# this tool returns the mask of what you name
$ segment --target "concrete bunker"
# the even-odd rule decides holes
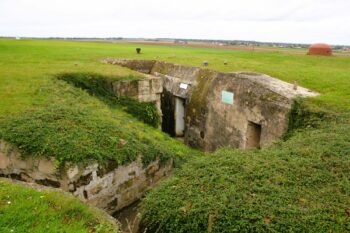
[[[207,151],[213,151],[222,147],[231,147],[244,149],[263,148],[282,136],[287,130],[289,113],[295,98],[300,97],[313,97],[319,94],[302,87],[296,87],[292,84],[262,74],[250,72],[239,72],[225,73],[197,67],[193,67],[153,60],[104,59],[104,62],[129,68],[147,75],[146,81],[139,82],[150,82],[144,87],[139,88],[139,92],[135,95],[137,99],[142,100],[152,99],[159,107],[159,111],[162,116],[162,130],[172,136],[182,137],[187,145]],[[128,95],[123,89],[115,88],[116,93],[121,93]],[[157,83],[156,88],[152,87],[153,83]]]
[[[185,133],[185,123],[186,103],[186,99],[176,96],[172,95],[169,91],[164,91],[164,92],[161,97],[161,104],[162,122],[161,127],[162,131],[167,133],[171,136],[176,137],[183,137]]]
[[[315,96],[319,94],[301,87],[295,89],[294,85],[261,74],[246,72],[225,73],[204,69],[157,61],[122,60],[108,59],[105,62],[130,68],[146,75],[145,80],[131,81],[116,81],[110,86],[118,95],[131,97],[141,101],[156,103],[160,114],[162,114],[162,130],[175,137],[182,137],[187,145],[207,151],[213,151],[218,148],[227,146],[244,149],[259,148],[264,147],[280,137],[287,130],[288,116],[294,99],[299,96],[304,97]],[[172,172],[173,166],[173,160],[168,160],[163,165],[159,159],[145,166],[139,159],[127,165],[117,166],[112,163],[105,167],[97,163],[84,166],[67,166],[60,170],[55,167],[55,162],[49,158],[36,159],[31,156],[24,159],[19,150],[13,150],[11,145],[0,140],[0,176],[26,181],[59,188],[73,194],[86,202],[112,213],[122,209],[140,199],[144,194]]]
[[[246,145],[246,149],[256,148],[260,148],[261,132],[261,130],[262,128],[260,124],[257,124],[253,122],[248,121],[247,127],[246,140],[247,138]]]
[[[162,131],[165,132],[174,137],[184,137],[185,133],[185,123],[186,109],[187,99],[174,95],[170,91],[165,91],[162,96],[161,101],[162,124]]]

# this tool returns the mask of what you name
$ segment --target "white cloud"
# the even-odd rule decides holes
[[[265,41],[300,42],[308,43],[319,42],[325,42],[335,44],[350,44],[350,15],[348,11],[350,7],[350,0],[291,0],[287,1],[275,0],[214,0],[179,0],[175,1],[157,0],[131,0],[127,1],[114,0],[0,0],[0,36],[48,36],[109,37],[166,37],[189,38],[224,39],[239,39]]]

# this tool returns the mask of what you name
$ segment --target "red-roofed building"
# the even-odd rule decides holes
[[[332,50],[331,46],[327,44],[317,43],[318,44],[314,44],[309,47],[308,55],[316,55],[331,56],[332,54]]]

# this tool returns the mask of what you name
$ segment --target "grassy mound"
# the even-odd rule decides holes
[[[290,133],[288,140],[278,143],[270,148],[259,151],[253,151],[243,152],[238,150],[226,149],[221,150],[212,155],[197,158],[188,163],[172,178],[150,193],[143,202],[144,226],[151,232],[304,232],[345,232],[350,230],[350,125],[347,117],[333,121],[324,122],[315,128],[305,127],[305,123],[300,123],[301,128]],[[296,112],[308,112],[303,109]]]
[[[68,161],[76,163],[89,163],[93,161],[106,162],[111,160],[115,161],[120,165],[130,163],[140,156],[145,165],[159,157],[163,161],[174,157],[179,158],[189,152],[187,148],[154,128],[147,126],[123,111],[120,106],[110,107],[79,88],[73,87],[63,81],[52,79],[37,91],[41,94],[46,93],[50,104],[38,106],[17,114],[0,117],[0,138],[12,143],[22,150],[25,154],[37,156],[54,156],[60,165]]]
[[[119,232],[116,225],[107,220],[106,215],[95,209],[89,207],[70,195],[65,194],[54,191],[37,191],[29,187],[17,184],[13,184],[5,180],[0,180],[0,232],[23,232],[40,233],[44,232],[51,233],[88,233],[115,233]]]
[[[126,164],[141,156],[143,163],[147,164],[158,157],[162,160],[173,158],[182,158],[193,152],[189,149],[153,127],[148,126],[139,121],[143,121],[153,126],[158,125],[159,117],[153,104],[141,103],[127,99],[115,99],[104,85],[108,82],[122,80],[138,80],[144,77],[140,74],[121,67],[104,64],[99,61],[102,57],[126,53],[132,46],[114,47],[108,44],[100,43],[86,43],[47,41],[33,41],[29,40],[17,41],[0,39],[0,138],[13,144],[21,149],[25,155],[42,156],[50,156],[55,157],[60,165],[69,162],[86,164],[95,161],[103,163],[113,160],[120,164]],[[56,79],[58,73],[60,78],[66,81]],[[75,85],[66,84],[67,81]]]
[[[97,97],[101,100],[107,104],[112,107],[122,107],[124,111],[130,114],[139,120],[154,127],[158,127],[160,123],[160,117],[157,111],[157,107],[154,103],[144,102],[139,102],[130,98],[124,97],[118,97],[113,91],[111,87],[114,80],[107,76],[94,73],[64,73],[57,75],[57,79],[58,78],[74,85],[88,91],[88,93]],[[126,79],[133,80],[137,80],[140,78],[130,76]]]

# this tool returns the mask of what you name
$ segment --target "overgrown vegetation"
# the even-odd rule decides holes
[[[150,193],[143,202],[144,225],[149,232],[278,232],[350,232],[350,125],[347,119],[337,121],[326,121],[314,128],[300,129],[292,134],[288,140],[279,142],[270,148],[259,151],[242,152],[238,150],[226,149],[221,150],[212,155],[196,158],[188,163],[172,178]]]
[[[145,219],[144,223],[149,232],[229,232],[344,232],[349,231],[350,181],[349,135],[350,85],[350,57],[315,57],[272,52],[229,51],[224,50],[141,45],[144,53],[136,55],[133,44],[116,44],[88,42],[13,40],[0,39],[0,137],[20,147],[24,152],[38,156],[54,156],[62,163],[69,161],[80,163],[115,160],[122,164],[132,160],[139,154],[146,163],[158,156],[165,158],[172,156],[178,158],[190,157],[194,152],[151,127],[146,126],[125,112],[122,104],[111,104],[95,88],[91,91],[82,85],[78,85],[94,96],[61,81],[51,79],[57,73],[97,73],[114,80],[138,77],[132,71],[116,66],[103,64],[98,61],[105,57],[159,59],[177,63],[198,66],[205,60],[209,61],[209,68],[224,71],[250,71],[264,73],[289,82],[297,81],[299,85],[318,91],[322,95],[306,103],[298,103],[292,114],[288,137],[270,148],[259,151],[242,152],[237,150],[224,149],[214,154],[193,158],[172,178],[150,193],[143,205]],[[17,210],[15,214],[35,216],[35,206],[29,205]],[[18,222],[17,225],[27,226],[25,222]],[[5,214],[1,205],[0,213]],[[224,60],[228,61],[227,65],[222,64]]]
[[[117,225],[107,220],[106,215],[101,214],[99,210],[91,208],[75,198],[69,195],[55,191],[37,191],[29,187],[17,184],[13,184],[5,180],[0,179],[0,232],[7,233],[16,232],[27,233],[88,233],[118,233]]]
[[[302,98],[299,98],[294,101],[294,104],[290,113],[289,120],[288,130],[291,132],[298,129],[312,128],[316,128],[320,126],[324,121],[335,120],[336,116],[336,113],[323,109],[310,103],[306,101]]]
[[[158,127],[160,123],[160,117],[156,107],[155,103],[147,102],[139,102],[133,99],[125,97],[118,97],[116,93],[112,89],[112,83],[116,81],[106,76],[94,73],[65,73],[57,75],[58,78],[74,85],[88,91],[88,93],[97,97],[111,107],[122,107],[123,110],[137,118],[139,120],[154,127]],[[127,76],[126,79],[129,80],[139,80],[140,78],[131,76]]]
[[[71,86],[60,80],[52,80],[45,86],[40,88],[40,94],[50,93],[49,104],[36,107],[17,114],[0,118],[0,138],[12,143],[22,150],[26,155],[41,156],[54,156],[61,166],[67,161],[85,164],[95,161],[104,162],[111,160],[115,161],[120,165],[126,164],[136,160],[139,155],[145,165],[158,158],[163,161],[173,158],[179,159],[189,152],[190,150],[160,132],[139,122],[128,114],[117,108],[110,108],[102,102],[88,95],[85,91]]]

